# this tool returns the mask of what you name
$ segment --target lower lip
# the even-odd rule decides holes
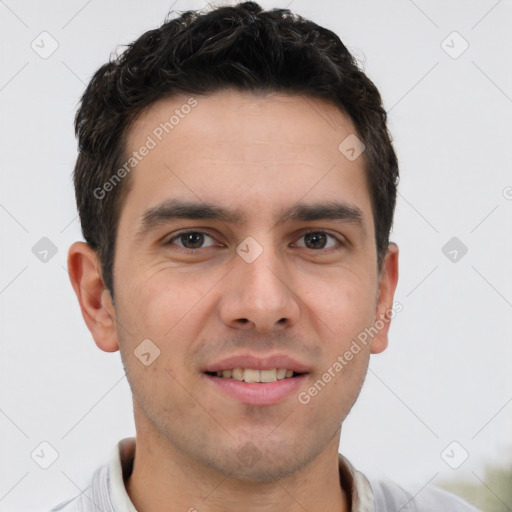
[[[212,384],[218,387],[221,391],[243,403],[254,405],[270,405],[278,403],[293,394],[297,394],[299,389],[305,381],[307,374],[302,374],[295,377],[282,379],[271,383],[248,383],[244,381],[239,381],[235,379],[212,376],[207,374],[203,374]]]

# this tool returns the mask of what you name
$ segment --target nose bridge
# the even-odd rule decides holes
[[[237,247],[237,257],[233,263],[235,267],[230,274],[229,288],[224,295],[221,312],[224,322],[232,326],[248,328],[252,326],[261,330],[269,330],[278,325],[291,325],[297,321],[299,310],[295,295],[290,291],[288,273],[282,259],[272,246],[268,236],[265,243],[248,238]]]
[[[251,263],[245,262],[239,262],[239,270],[241,277],[241,283],[250,298],[251,295],[254,300],[267,300],[268,305],[284,301],[287,290],[285,283],[285,277],[282,266],[275,251],[271,248],[267,246],[257,258]]]

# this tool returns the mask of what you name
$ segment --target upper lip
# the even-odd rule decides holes
[[[206,372],[215,372],[229,369],[238,368],[263,370],[283,368],[288,370],[292,370],[297,373],[308,373],[309,369],[305,364],[301,363],[289,356],[284,354],[261,355],[257,356],[250,354],[242,354],[238,355],[233,355],[222,359],[214,363],[208,364],[204,370]]]

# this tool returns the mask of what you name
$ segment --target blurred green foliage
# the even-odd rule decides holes
[[[506,467],[487,466],[485,472],[484,476],[474,474],[473,481],[447,481],[435,483],[436,485],[455,494],[485,512],[512,512],[512,466]]]

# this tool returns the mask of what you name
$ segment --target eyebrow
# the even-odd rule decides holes
[[[176,199],[170,199],[160,204],[150,208],[143,213],[134,240],[140,240],[149,232],[158,227],[177,219],[191,219],[198,220],[203,219],[216,220],[230,224],[243,224],[248,218],[239,210],[231,210],[223,206],[197,201],[187,201]],[[301,203],[292,206],[281,211],[276,220],[275,225],[291,221],[306,222],[318,220],[334,220],[354,224],[366,235],[366,227],[362,210],[354,205],[336,201],[327,201],[325,202],[307,204]]]

